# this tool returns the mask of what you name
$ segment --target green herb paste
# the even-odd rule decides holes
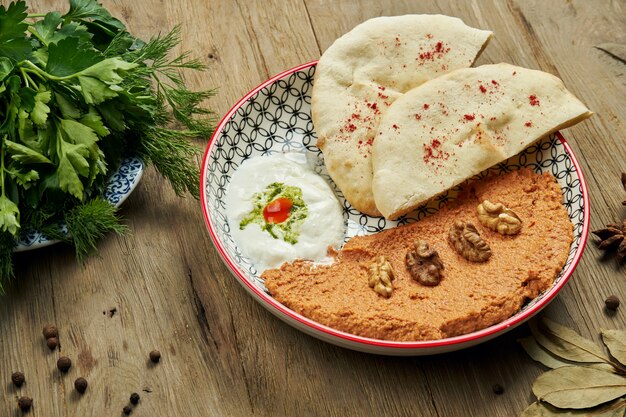
[[[240,225],[241,230],[245,229],[248,225],[254,223],[259,225],[261,229],[267,232],[275,239],[281,239],[291,244],[297,244],[302,225],[308,214],[308,208],[302,197],[302,188],[286,185],[277,181],[268,185],[265,191],[253,194],[253,209],[241,220]],[[281,223],[267,223],[262,212],[269,203],[279,198],[287,198],[293,202],[288,219]]]

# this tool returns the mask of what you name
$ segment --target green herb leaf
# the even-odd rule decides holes
[[[36,124],[40,126],[45,126],[50,109],[47,105],[51,99],[51,92],[45,89],[42,85],[39,90],[36,94],[34,98],[35,100],[33,109],[30,114],[31,120]]]
[[[573,330],[552,321],[544,317],[540,322],[534,320],[529,323],[533,335],[541,346],[555,355],[566,360],[581,363],[589,363],[610,362],[602,350],[592,341],[581,336]]]
[[[0,81],[4,80],[13,70],[14,67],[11,61],[8,57],[0,56]]]
[[[64,23],[59,30],[55,32],[48,42],[53,43],[58,42],[61,40],[71,37],[77,38],[79,45],[85,44],[89,44],[93,35],[89,32],[86,26],[76,22],[70,22],[68,23]]]
[[[39,175],[37,171],[33,170],[26,170],[21,167],[16,167],[12,168],[6,169],[6,171],[13,180],[19,185],[26,189],[30,188],[32,182],[39,179]]]
[[[89,126],[71,119],[60,119],[60,127],[73,144],[82,144],[92,151],[96,151],[96,143],[99,139],[96,133]]]
[[[20,217],[20,213],[17,205],[6,196],[0,194],[0,232],[8,232],[15,237],[20,227],[19,221]]]
[[[116,97],[118,94],[103,82],[93,77],[79,76],[78,78],[81,88],[81,92],[87,104],[92,105],[97,105],[109,99]]]
[[[109,129],[104,125],[100,116],[93,107],[90,107],[88,113],[86,114],[80,119],[80,123],[92,129],[98,136],[103,137],[109,135],[110,133]]]
[[[601,332],[603,341],[609,350],[610,354],[618,361],[623,365],[626,365],[626,331],[622,330],[602,330]]]
[[[90,169],[89,163],[87,159],[92,153],[89,148],[95,144],[97,137],[93,131],[80,123],[67,119],[63,119],[58,127],[56,138],[57,144],[57,149],[59,161],[56,176],[52,181],[57,182],[61,189],[82,201],[83,197],[84,187],[78,175],[89,178]],[[91,132],[84,137],[81,137],[81,132],[87,129]],[[68,142],[63,137],[69,137]]]
[[[5,10],[5,6],[0,6],[0,56],[6,57],[15,61],[20,61],[24,59],[28,56],[32,49],[30,43],[25,33],[29,25],[24,21],[27,16],[25,1],[18,1],[10,4]]]
[[[85,76],[90,76],[98,79],[110,85],[113,84],[120,84],[123,80],[122,73],[138,66],[134,63],[127,62],[119,58],[108,58],[82,71],[81,74]]]
[[[48,49],[48,59],[46,67],[46,72],[54,76],[61,77],[65,77],[73,75],[94,65],[104,59],[100,53],[93,49],[79,43],[78,39],[74,37],[70,37],[50,45]]]
[[[43,20],[38,21],[33,25],[33,29],[35,36],[47,46],[53,38],[56,32],[57,28],[62,22],[61,14],[57,11],[53,11],[46,14]]]
[[[55,92],[55,101],[64,119],[77,119],[81,116],[80,110],[65,97],[61,94]]]
[[[98,110],[110,128],[115,131],[121,132],[127,130],[126,118],[124,114],[117,106],[115,100],[103,102],[99,107],[98,105]]]
[[[115,18],[103,7],[94,0],[70,0],[70,8],[68,12],[64,17],[67,19],[76,20],[84,20],[88,19],[117,29],[121,31],[125,30],[125,26],[122,22]]]
[[[13,160],[15,160],[23,164],[52,164],[52,162],[45,156],[36,150],[21,144],[9,140],[5,140],[5,144],[7,147],[8,152]]]
[[[609,372],[582,366],[569,366],[551,370],[539,376],[533,384],[533,391],[537,398],[560,408],[571,408],[575,409],[590,408],[622,396],[626,394],[626,378]]]

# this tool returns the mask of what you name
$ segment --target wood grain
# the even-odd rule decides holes
[[[532,401],[531,382],[542,371],[523,352],[515,340],[528,332],[524,326],[495,340],[461,352],[423,358],[396,358],[369,355],[338,348],[300,333],[275,318],[249,297],[221,262],[204,227],[199,201],[177,198],[154,170],[149,170],[122,210],[133,233],[125,237],[109,236],[101,243],[99,256],[89,259],[83,268],[76,265],[71,248],[61,245],[16,255],[17,280],[0,303],[0,416],[20,417],[15,403],[21,394],[35,398],[31,416],[120,416],[132,391],[143,397],[132,415],[141,416],[514,416]],[[187,74],[188,81],[196,88],[219,87],[218,95],[209,103],[219,117],[244,94],[273,74],[318,57],[335,39],[368,17],[414,13],[442,13],[460,17],[469,25],[494,30],[495,37],[477,64],[505,61],[554,73],[596,113],[591,119],[564,132],[580,160],[590,191],[592,229],[626,216],[619,173],[626,170],[626,66],[593,46],[605,43],[626,44],[626,6],[623,1],[577,0],[540,1],[368,0],[217,1],[102,0],[139,37],[148,38],[182,23],[183,49],[192,50],[210,69],[204,74]],[[626,299],[626,269],[603,257],[594,244],[590,243],[573,278],[546,312],[550,317],[596,339],[599,328],[623,328],[626,323],[624,309],[609,317],[603,310],[603,301],[610,293]],[[48,351],[40,331],[46,323],[55,323],[61,331],[59,351]],[[30,1],[32,11],[67,10],[63,0]],[[75,364],[67,375],[60,374],[54,366],[60,354],[70,356]],[[10,383],[11,372],[20,369],[26,374],[27,383],[17,391]],[[73,391],[73,380],[84,375],[91,384],[83,397]],[[158,366],[148,363],[148,352],[157,347],[164,356]],[[506,388],[504,394],[495,396],[491,387],[498,382]],[[206,141],[196,142],[203,149]]]

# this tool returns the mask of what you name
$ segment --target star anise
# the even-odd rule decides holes
[[[606,226],[606,228],[594,231],[592,233],[601,239],[598,246],[602,250],[610,250],[617,249],[616,257],[619,263],[623,262],[626,257],[626,218],[622,225],[616,224],[610,224]]]

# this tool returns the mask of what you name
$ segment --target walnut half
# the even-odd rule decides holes
[[[477,206],[478,218],[482,224],[492,230],[504,235],[513,235],[519,233],[522,227],[522,221],[514,212],[502,204],[500,203],[493,203],[488,200],[485,200]]]
[[[412,249],[407,252],[406,257],[406,266],[412,278],[421,284],[427,286],[435,286],[439,284],[442,278],[441,274],[444,268],[444,266],[440,259],[437,251],[429,248],[428,243],[422,240],[418,240],[414,245]]]
[[[369,267],[369,286],[377,293],[387,298],[391,296],[393,289],[392,281],[394,280],[393,270],[391,265],[384,256],[379,256]]]
[[[449,241],[453,248],[464,258],[472,262],[483,262],[489,259],[492,253],[488,244],[480,236],[475,226],[469,222],[467,223],[457,220],[451,227],[449,233]]]

